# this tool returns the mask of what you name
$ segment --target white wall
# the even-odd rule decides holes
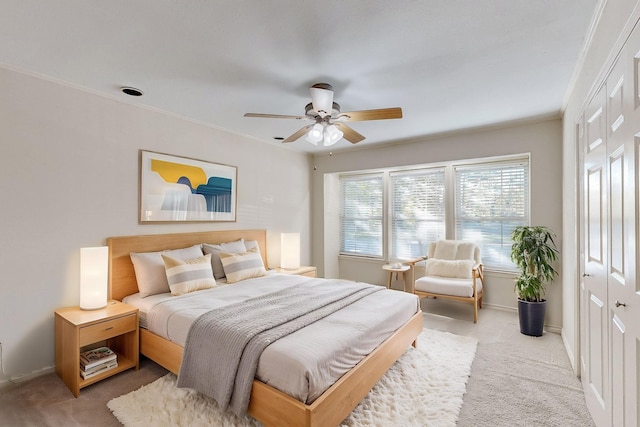
[[[385,285],[388,277],[381,268],[382,262],[343,259],[339,260],[336,252],[326,250],[326,245],[335,244],[330,238],[338,232],[334,215],[330,215],[323,221],[325,208],[324,191],[325,174],[347,171],[363,170],[396,166],[411,165],[514,154],[531,153],[531,224],[550,226],[558,235],[558,247],[562,252],[562,148],[561,119],[555,118],[536,122],[522,123],[487,129],[454,133],[411,143],[400,143],[348,152],[336,152],[331,155],[316,155],[314,159],[316,169],[313,173],[313,263],[318,266],[320,274],[332,276],[338,273],[340,277]],[[514,275],[487,272],[485,300],[486,304],[516,309],[517,301],[514,292]],[[548,288],[548,300],[547,329],[559,332],[562,325],[562,283],[559,279]]]
[[[576,126],[581,110],[594,94],[597,85],[602,82],[626,38],[631,31],[632,26],[640,16],[638,9],[640,2],[633,0],[607,0],[596,16],[597,25],[589,44],[569,95],[564,113],[563,126],[563,207],[564,240],[563,297],[564,303],[562,336],[574,369],[578,373],[579,328],[578,317],[579,313],[578,288],[580,281],[580,266],[578,216],[578,206],[580,199],[578,192],[578,176],[581,172],[577,166],[577,143]]]
[[[51,368],[54,363],[54,309],[79,304],[79,251],[80,247],[104,245],[108,236],[244,228],[265,228],[269,230],[269,264],[279,266],[279,232],[295,231],[302,232],[302,263],[310,263],[310,243],[311,190],[309,156],[283,148],[255,141],[177,117],[135,106],[118,100],[118,92],[112,99],[10,70],[0,68],[0,184],[1,210],[0,233],[3,245],[0,268],[3,273],[0,295],[0,340],[3,350],[4,371],[14,378]],[[155,151],[238,166],[237,222],[189,224],[138,225],[138,154],[140,149]]]

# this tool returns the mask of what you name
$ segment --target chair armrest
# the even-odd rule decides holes
[[[411,278],[412,290],[414,285],[415,280],[425,275],[425,269],[426,271],[425,265],[427,257],[421,257],[409,261],[405,261],[405,264],[410,266]]]
[[[413,267],[417,263],[425,260],[429,258],[426,256],[422,256],[424,257],[420,257],[407,261],[406,261],[403,263]]]
[[[476,263],[472,268],[472,276],[480,278],[482,281],[483,279],[483,264],[481,263]]]

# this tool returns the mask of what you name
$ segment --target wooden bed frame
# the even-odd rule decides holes
[[[375,350],[342,377],[310,405],[305,404],[257,380],[254,380],[249,404],[248,413],[266,426],[297,427],[336,426],[345,419],[390,367],[404,352],[409,345],[416,345],[416,340],[422,329],[422,313],[418,312]],[[130,252],[146,252],[182,248],[201,243],[217,244],[241,239],[257,241],[266,267],[267,264],[266,230],[227,230],[220,231],[113,237],[107,239],[109,250],[109,299],[121,300],[128,295],[138,292],[134,269],[130,257]],[[144,329],[140,329],[140,352],[144,355],[175,374],[179,372],[183,351],[182,347]]]

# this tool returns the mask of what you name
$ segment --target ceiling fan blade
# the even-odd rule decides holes
[[[245,113],[244,116],[245,117],[269,118],[295,119],[300,120],[309,120],[310,118],[306,116],[281,115],[270,114],[252,113]]]
[[[282,141],[283,143],[287,143],[292,142],[298,139],[307,133],[312,126],[313,128],[313,124],[312,124],[302,128]]]
[[[348,122],[359,121],[377,120],[388,119],[397,119],[402,118],[402,110],[399,106],[398,107],[390,108],[366,110],[349,112],[344,112],[337,115],[335,119]]]
[[[312,101],[313,109],[317,112],[320,117],[330,116],[332,114],[333,102],[333,90],[331,85],[324,83],[314,84],[310,89],[310,92]]]
[[[365,139],[365,137],[350,127],[344,124],[345,123],[336,122],[332,124],[334,124],[339,130],[343,132],[343,138],[347,140],[353,144],[355,144]]]

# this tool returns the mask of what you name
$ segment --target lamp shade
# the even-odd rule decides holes
[[[281,233],[281,268],[288,269],[295,269],[300,267],[300,233]]]
[[[324,137],[324,146],[331,146],[338,142],[343,136],[343,132],[336,127],[336,126],[332,124],[326,127]]]
[[[80,308],[86,310],[90,310],[102,308],[107,305],[108,289],[108,247],[95,247],[81,248],[80,259]]]
[[[317,145],[317,143],[323,140],[323,136],[324,128],[321,124],[317,123],[310,129],[306,137],[306,140],[314,145]]]

